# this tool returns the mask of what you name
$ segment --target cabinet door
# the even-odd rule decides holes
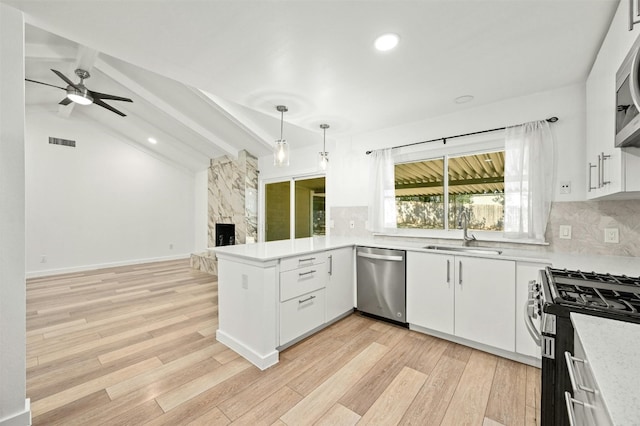
[[[332,250],[327,252],[327,267],[328,279],[326,291],[327,322],[353,309],[354,305],[354,250],[352,246],[340,249]]]
[[[454,330],[454,256],[415,252],[407,252],[407,294],[407,321],[412,324],[449,334],[453,334]]]
[[[283,345],[320,326],[325,322],[325,289],[321,289],[314,292],[303,295],[289,300],[280,304],[280,345]]]
[[[455,335],[464,338],[513,352],[515,347],[515,261],[455,256]]]

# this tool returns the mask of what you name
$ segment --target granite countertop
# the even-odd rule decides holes
[[[514,249],[499,248],[503,253],[499,255],[491,255],[457,251],[423,249],[425,245],[432,244],[427,242],[399,241],[386,241],[373,238],[335,237],[313,237],[297,239],[208,248],[219,256],[236,257],[256,262],[264,262],[326,250],[357,245],[375,247],[446,254],[451,254],[475,257],[487,257],[545,264],[550,264],[557,268],[569,269],[635,276],[640,276],[640,260],[636,257],[557,253],[522,249],[518,250]],[[459,247],[461,243],[452,243],[448,246]]]
[[[612,421],[616,425],[629,425],[638,424],[640,417],[640,393],[638,389],[638,378],[640,371],[640,324],[619,321],[581,314],[571,313],[571,320],[583,347],[595,380],[601,393]]]

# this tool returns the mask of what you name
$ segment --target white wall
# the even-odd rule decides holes
[[[512,125],[557,116],[560,121],[550,125],[556,142],[557,172],[557,181],[571,181],[572,187],[571,195],[560,194],[557,187],[554,198],[558,201],[584,200],[585,196],[585,96],[584,83],[522,97],[514,98],[474,108],[467,108],[459,112],[374,132],[354,136],[348,139],[337,141],[332,153],[332,167],[328,176],[327,203],[331,206],[364,206],[368,204],[369,188],[368,179],[369,175],[367,150],[383,148],[437,138]],[[441,149],[441,143],[423,145]],[[453,140],[447,143],[453,145],[457,142]]]
[[[24,130],[24,26],[22,13],[0,3],[0,195],[0,426],[26,425],[30,423],[29,403],[26,398],[26,300],[24,263],[25,265],[25,227]]]
[[[75,111],[69,119],[60,118],[54,111],[33,107],[26,110],[26,269],[29,276],[186,256],[194,250],[195,238],[195,178],[193,174],[175,165],[137,149],[135,145],[101,127],[80,111]],[[76,140],[76,148],[48,144],[48,136]]]

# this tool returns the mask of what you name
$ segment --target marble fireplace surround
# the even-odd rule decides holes
[[[239,153],[237,159],[227,156],[212,159],[208,171],[208,247],[216,247],[216,224],[235,224],[234,244],[241,244],[257,240],[258,172],[258,159],[244,150]],[[196,269],[217,275],[217,262],[213,254],[206,252],[191,254],[191,266]]]

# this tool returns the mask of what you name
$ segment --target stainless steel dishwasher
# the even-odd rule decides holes
[[[398,250],[364,247],[357,247],[357,309],[361,312],[401,323],[406,323],[406,251]]]

